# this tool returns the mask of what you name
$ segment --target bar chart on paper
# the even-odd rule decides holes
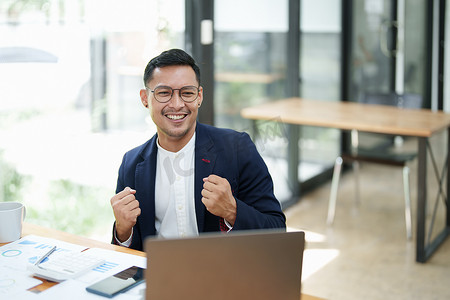
[[[105,262],[105,263],[99,266],[92,270],[94,271],[102,273],[104,273],[108,272],[118,266],[119,266],[119,264],[111,262]]]

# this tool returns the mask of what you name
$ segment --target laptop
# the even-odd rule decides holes
[[[242,231],[229,234],[206,234],[193,238],[169,239],[147,238],[145,242],[145,251],[147,255],[146,286],[146,299],[172,299],[194,300],[211,299],[218,300],[222,299],[271,300],[275,299],[294,300],[299,300],[301,292],[301,276],[305,236],[303,232],[255,231]]]

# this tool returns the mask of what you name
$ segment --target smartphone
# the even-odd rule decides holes
[[[86,288],[87,291],[96,294],[111,298],[118,294],[126,291],[144,281],[144,269],[136,266],[133,266],[118,273],[102,280],[87,287]]]

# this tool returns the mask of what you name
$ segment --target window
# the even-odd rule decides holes
[[[0,2],[0,112],[0,201],[20,201],[27,206],[26,221],[48,226],[77,234],[87,235],[109,243],[111,236],[111,226],[114,219],[108,200],[114,195],[118,169],[124,152],[145,141],[153,135],[156,129],[145,122],[148,114],[140,102],[139,89],[143,87],[142,77],[145,66],[149,59],[170,47],[182,47],[184,43],[184,0],[84,1],[64,0],[60,1],[40,0],[33,1],[17,0],[7,0]]]

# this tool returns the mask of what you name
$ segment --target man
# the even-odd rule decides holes
[[[227,129],[220,129],[197,122],[197,114],[203,100],[203,90],[200,84],[200,71],[192,57],[182,50],[174,49],[164,52],[150,61],[146,67],[144,75],[144,89],[140,90],[140,95],[143,105],[148,108],[153,121],[156,125],[158,131],[149,141],[125,154],[119,171],[116,194],[110,201],[116,218],[113,228],[113,243],[139,250],[143,250],[143,243],[146,237],[156,235],[164,237],[174,237],[193,236],[203,232],[274,228],[285,228],[285,217],[273,192],[273,183],[266,166],[248,135]]]

